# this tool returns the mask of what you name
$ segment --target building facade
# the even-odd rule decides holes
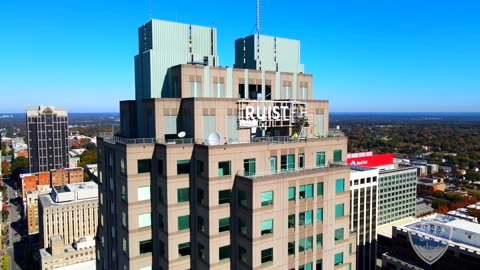
[[[64,169],[52,170],[48,172],[44,172],[25,174],[21,174],[20,177],[22,180],[22,195],[27,221],[27,231],[29,235],[36,234],[39,232],[38,198],[39,194],[48,194],[51,192],[51,188],[55,186],[59,186],[76,183],[83,182],[83,168],[70,168],[68,169]]]
[[[377,212],[379,170],[375,168],[370,168],[358,166],[351,166],[350,183],[351,208],[350,215],[350,230],[356,232],[357,239],[357,247],[356,251],[357,259],[357,269],[376,269],[377,225]]]
[[[29,172],[34,173],[48,171],[52,169],[68,168],[68,116],[66,110],[52,106],[42,106],[27,108],[26,113],[27,140],[28,148]]]
[[[347,137],[328,137],[328,101],[312,99],[312,76],[308,74],[261,69],[215,67],[194,62],[167,66],[170,72],[165,74],[172,86],[164,92],[176,94],[146,99],[120,102],[121,134],[117,136],[105,135],[98,139],[99,228],[97,240],[97,269],[240,269],[263,268],[296,269],[356,269],[355,242],[356,234],[350,230],[350,186],[348,182],[350,170],[346,163]],[[162,31],[172,31],[176,29],[175,23],[157,24],[154,19],[152,25],[163,25]],[[293,59],[299,59],[299,51],[282,51],[279,60],[293,52]],[[206,31],[202,39],[208,39],[213,33]],[[162,53],[176,54],[174,49]],[[153,33],[152,40],[161,38]]]
[[[90,266],[95,265],[95,242],[94,237],[96,236],[98,224],[98,187],[96,183],[92,182],[68,184],[63,187],[53,187],[50,194],[38,194],[39,212],[40,252],[41,269],[49,269],[68,266],[79,263],[89,262]]]
[[[391,250],[382,255],[382,269],[389,269],[393,270],[408,269],[478,269],[480,266],[480,246],[478,239],[480,236],[480,225],[475,223],[449,216],[440,214],[434,214],[403,224],[392,227]]]
[[[385,224],[408,217],[415,217],[416,213],[417,175],[417,169],[413,167],[406,167],[390,170],[381,170],[379,177],[379,196],[378,203],[379,207],[378,216],[378,225],[381,225]]]

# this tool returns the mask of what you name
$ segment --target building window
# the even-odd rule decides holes
[[[162,214],[157,215],[159,216],[159,228],[162,229],[164,228],[164,218]]]
[[[205,249],[204,245],[203,245],[200,243],[198,243],[198,255],[201,259],[205,259]]]
[[[159,159],[157,161],[157,171],[159,176],[160,174],[160,176],[164,174],[164,167],[163,160]]]
[[[149,200],[150,200],[151,197],[150,192],[150,186],[143,186],[145,187],[140,187],[137,189],[138,201]]]
[[[317,152],[316,155],[316,166],[319,167],[325,167],[325,152]]]
[[[289,187],[288,190],[288,201],[295,201],[296,188],[294,187]]]
[[[320,259],[316,261],[316,270],[322,270],[323,268],[323,261],[324,260]]]
[[[273,262],[273,248],[269,248],[261,251],[261,263],[263,264]]]
[[[241,246],[239,246],[238,253],[239,260],[244,263],[247,263],[247,250]]]
[[[353,243],[349,243],[349,254],[352,254],[353,249],[352,244]]]
[[[178,251],[179,257],[189,256],[190,254],[190,242],[186,242],[178,245]]]
[[[239,228],[238,226],[239,233],[244,234],[242,235],[247,235],[247,225],[246,221],[245,221],[240,218],[238,218]]]
[[[204,172],[204,162],[201,160],[196,160],[196,174],[197,176],[201,176]]]
[[[125,174],[125,158],[123,157],[121,157],[120,162],[120,170],[122,174]]]
[[[239,204],[245,206],[246,208],[247,204],[247,193],[245,191],[239,190],[238,191],[238,200]]]
[[[121,198],[122,200],[126,200],[126,189],[125,185],[122,185],[121,188]]]
[[[122,211],[122,224],[125,228],[127,226],[127,222],[126,213]]]
[[[309,250],[313,248],[313,236],[309,236],[309,237],[299,239],[299,252],[301,252]]]
[[[177,201],[178,203],[185,202],[189,202],[189,188],[179,188],[181,189],[177,189]]]
[[[266,191],[261,193],[261,205],[262,207],[271,206],[273,205],[273,191]]]
[[[161,241],[159,241],[159,254],[162,258],[164,256],[165,252],[165,247],[163,242]]]
[[[343,179],[338,179],[337,178],[336,183],[335,189],[336,193],[340,193],[345,191],[344,187],[345,185],[345,180]]]
[[[288,218],[288,228],[295,228],[295,214],[291,214],[293,215],[289,215]]]
[[[223,190],[219,191],[219,199],[218,203],[221,205],[222,204],[228,204],[230,203],[231,191],[230,189],[226,190]]]
[[[340,229],[336,229],[335,232],[335,242],[343,240],[344,236],[344,228],[338,228]]]
[[[341,217],[344,216],[344,204],[342,203],[340,204],[336,204],[335,207],[335,218]]]
[[[317,234],[316,239],[316,246],[318,247],[322,247],[323,245],[323,234],[321,233],[319,234]]]
[[[277,157],[275,156],[271,156],[270,159],[270,172],[272,173],[276,173],[277,169]]]
[[[140,254],[151,253],[152,251],[152,241],[150,238],[149,240],[141,241],[139,242],[139,246]]]
[[[343,252],[341,252],[334,255],[334,265],[338,265],[343,264]]]
[[[311,198],[313,197],[313,184],[309,184],[305,185],[300,185],[299,190],[299,195],[300,199]]]
[[[254,158],[252,159],[245,159],[244,162],[244,170],[245,176],[255,175],[256,170],[255,169],[255,160]]]
[[[122,249],[125,254],[127,251],[127,242],[125,238],[123,238],[122,241]]]
[[[341,162],[342,160],[342,150],[334,150],[333,152],[334,160],[332,161],[337,162]]]
[[[219,233],[227,231],[230,231],[230,217],[225,218],[219,219]]]
[[[298,156],[298,161],[299,167],[300,169],[304,168],[304,162],[305,156],[304,158],[304,153],[300,153]]]
[[[218,163],[218,176],[223,176],[230,175],[231,173],[231,161],[222,161]]]
[[[189,174],[190,172],[190,160],[177,160],[177,175]]]
[[[293,242],[288,242],[288,255],[291,256],[289,255],[294,255],[295,253],[295,241],[291,241]]]
[[[139,214],[138,217],[138,224],[139,228],[151,226],[151,213],[145,213],[143,214]]]
[[[190,228],[190,215],[186,215],[184,216],[179,216],[178,219],[178,230],[185,230]]]
[[[323,208],[317,208],[317,214],[316,212],[317,216],[317,222],[323,222]]]
[[[324,184],[323,182],[319,182],[318,184],[317,182],[317,196],[323,196],[323,192]]]
[[[298,269],[301,270],[312,270],[313,268],[312,269],[313,265],[311,261],[310,263],[308,263],[304,265],[300,265]]]
[[[203,217],[199,216],[197,216],[197,230],[203,232],[205,232],[205,225]]]
[[[220,247],[219,250],[219,260],[221,261],[227,259],[231,258],[230,257],[230,245],[228,245],[226,246]]]
[[[151,166],[151,160],[149,159],[143,159],[141,160],[137,160],[138,173],[145,173],[150,172]]]
[[[309,210],[311,211],[301,212],[299,215],[299,225],[301,226],[305,225],[312,224],[313,215],[313,211]]]
[[[273,219],[269,219],[271,220],[266,220],[261,222],[261,235],[273,234]]]
[[[197,188],[197,203],[199,204],[203,204],[204,196],[205,198],[204,191],[204,190],[200,188]]]
[[[294,170],[295,166],[295,161],[294,163],[295,155],[291,154],[289,155],[282,155],[281,158],[281,171],[289,171]]]
[[[158,199],[160,203],[165,204],[164,197],[164,191],[162,187],[160,186],[158,186]]]

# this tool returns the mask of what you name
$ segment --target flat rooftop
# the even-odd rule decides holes
[[[413,222],[413,221],[418,220],[417,218],[413,217],[408,217],[403,219],[397,220],[397,221],[382,225],[377,227],[377,234],[390,238],[392,238],[392,229],[394,226],[396,227]]]

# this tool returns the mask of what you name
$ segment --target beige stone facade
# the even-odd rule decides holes
[[[313,100],[313,77],[308,74],[276,71],[218,67],[186,63],[169,67],[169,71],[157,79],[168,80],[170,87],[161,98],[142,98],[139,91],[148,96],[149,86],[158,78],[136,79],[137,100],[120,102],[120,135],[105,134],[98,139],[99,226],[97,241],[97,269],[312,269],[317,266],[326,269],[356,269],[356,234],[349,229],[350,202],[349,183],[350,170],[346,163],[347,137],[329,134],[329,106],[326,100]],[[260,116],[263,107],[284,107],[281,118],[269,119]],[[298,54],[298,50],[286,50],[279,58]],[[156,39],[147,33],[144,40]],[[291,67],[299,67],[301,63],[293,63]],[[172,35],[172,44],[178,41]],[[153,71],[158,66],[149,66]]]
[[[40,242],[42,248],[50,248],[50,238],[54,236],[61,236],[65,245],[72,244],[81,237],[90,236],[95,236],[97,231],[98,221],[98,196],[79,199],[76,197],[72,200],[56,203],[50,194],[43,194],[38,196],[39,204],[39,220]],[[87,183],[90,185],[97,185],[94,183]],[[71,184],[75,186],[84,184]],[[95,193],[97,192],[95,187]]]

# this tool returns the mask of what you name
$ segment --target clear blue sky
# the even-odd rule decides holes
[[[263,0],[261,4],[261,34],[301,40],[301,61],[305,66],[305,72],[314,74],[314,99],[329,99],[332,112],[375,112],[430,111],[435,112],[480,111],[480,1],[452,0],[448,1],[412,0],[316,0],[303,1]],[[66,107],[69,112],[117,112],[120,100],[134,99],[134,55],[138,53],[137,28],[150,19],[150,0],[125,1],[111,0],[15,0],[0,2],[0,112],[24,112],[26,107],[44,104]],[[234,60],[234,40],[252,33],[255,24],[256,0],[228,1],[213,0],[205,1],[166,1],[152,0],[152,18],[209,26],[214,25],[217,29],[220,65],[232,67]]]

